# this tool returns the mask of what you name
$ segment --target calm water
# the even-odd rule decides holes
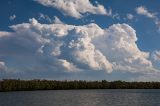
[[[160,90],[51,90],[49,91],[30,91],[10,92],[0,92],[0,106],[160,106]]]

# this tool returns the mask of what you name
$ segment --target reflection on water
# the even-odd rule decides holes
[[[60,90],[40,91],[30,91],[10,92],[0,92],[0,106],[156,106],[160,105],[160,90],[145,90],[141,89],[137,90],[130,89],[126,90],[125,89],[117,90],[107,89],[105,90]]]

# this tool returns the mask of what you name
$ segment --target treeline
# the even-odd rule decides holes
[[[66,81],[47,80],[17,80],[9,79],[5,79],[0,81],[0,91],[21,91],[38,90],[61,90],[66,89],[64,90],[71,89],[159,89],[160,87],[160,82],[133,82],[117,81],[113,81],[109,82],[105,80],[99,81],[81,81],[83,80],[76,81],[78,80],[73,81],[69,81],[65,80]]]

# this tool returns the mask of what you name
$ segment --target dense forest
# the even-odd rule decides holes
[[[66,89],[64,90],[71,89],[159,89],[160,87],[160,82],[134,82],[116,81],[110,81],[110,82],[105,80],[99,81],[87,81],[79,80],[71,81],[63,80],[65,81],[48,80],[24,80],[2,79],[4,80],[0,80],[0,90],[1,92],[6,91],[21,91],[38,90],[61,90]]]

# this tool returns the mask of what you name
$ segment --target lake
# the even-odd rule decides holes
[[[103,90],[57,90],[37,91],[27,91],[9,92],[0,92],[0,106],[160,106],[160,90],[158,89],[107,89]]]

